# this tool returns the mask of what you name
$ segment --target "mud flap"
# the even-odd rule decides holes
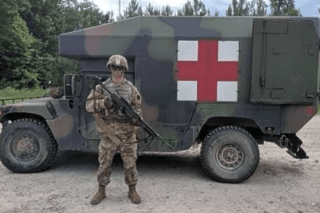
[[[293,157],[299,159],[307,159],[310,157],[308,156],[307,156],[305,151],[301,148],[302,142],[295,134],[289,134],[291,135],[286,135],[286,139],[288,139],[287,149],[288,147],[287,153],[291,155]]]
[[[287,150],[287,153],[291,155],[293,157],[299,159],[307,159],[310,157],[308,156],[307,156],[305,151],[300,147],[296,152],[293,152],[289,150]]]

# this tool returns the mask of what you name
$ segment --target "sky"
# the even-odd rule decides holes
[[[311,16],[320,17],[318,10],[320,0],[295,0],[296,8],[299,8],[303,16],[306,17]],[[152,6],[160,8],[168,4],[174,11],[178,8],[182,8],[187,1],[188,0],[137,0],[142,7],[143,11],[150,1]],[[232,0],[202,0],[205,4],[207,9],[209,9],[212,15],[215,13],[215,9],[219,11],[219,16],[225,16],[225,12]],[[94,3],[97,4],[100,9],[105,12],[110,11],[114,11],[114,17],[117,17],[119,12],[119,0],[93,0]],[[130,0],[120,0],[121,4],[121,14],[123,14],[123,11],[128,7]],[[269,0],[266,0],[267,4],[269,4]],[[269,10],[268,12],[270,12],[270,8]]]

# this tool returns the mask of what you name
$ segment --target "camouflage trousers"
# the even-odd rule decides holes
[[[108,123],[109,132],[100,132],[101,136],[101,140],[99,146],[99,164],[100,164],[98,172],[98,183],[101,185],[106,185],[110,184],[111,168],[114,156],[119,150],[123,161],[124,172],[125,178],[125,183],[129,185],[134,185],[137,183],[137,179],[138,173],[136,168],[137,152],[136,133],[135,128],[131,124],[125,123],[119,123],[114,121]],[[112,132],[109,130],[113,130]]]

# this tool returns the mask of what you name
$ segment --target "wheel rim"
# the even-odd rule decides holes
[[[219,166],[224,169],[227,170],[235,170],[242,166],[243,163],[245,159],[245,154],[241,147],[235,144],[224,144],[219,147],[218,148],[215,156]]]
[[[15,158],[20,161],[30,161],[36,158],[40,151],[40,147],[38,139],[34,136],[30,134],[24,133],[25,134],[20,134],[14,137],[11,144],[11,152],[14,157]]]

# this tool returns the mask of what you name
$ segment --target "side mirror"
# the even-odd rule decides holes
[[[64,90],[65,98],[68,99],[72,99],[74,98],[75,88],[75,76],[77,75],[71,74],[65,74],[64,77]]]

